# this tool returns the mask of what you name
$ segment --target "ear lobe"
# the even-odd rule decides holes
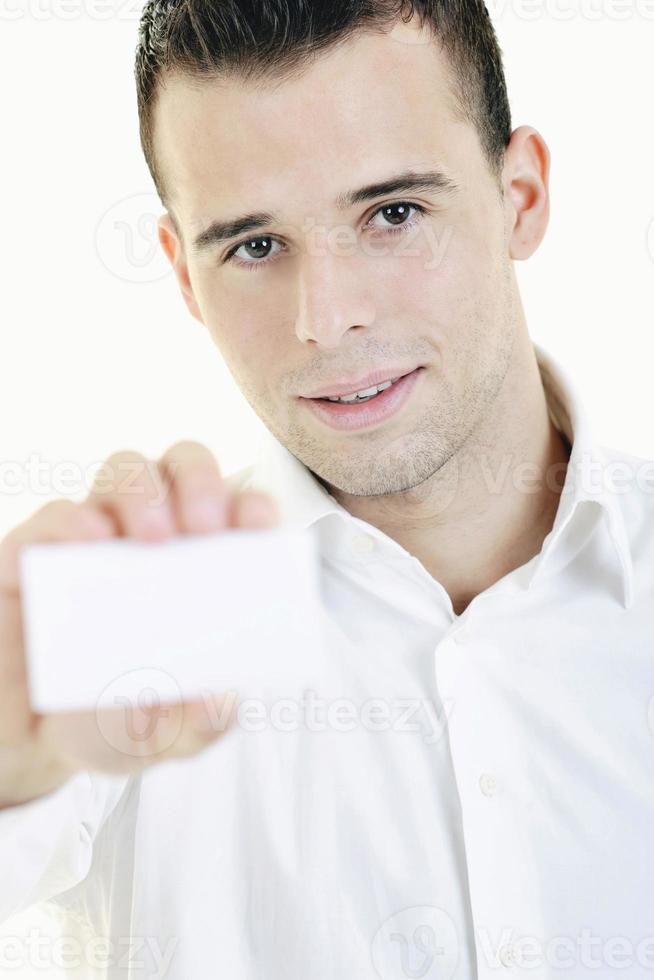
[[[167,212],[158,220],[158,235],[160,243],[172,267],[180,287],[184,301],[192,316],[204,325],[202,315],[194,295],[183,246],[179,239],[171,215]]]
[[[545,236],[550,216],[549,176],[551,160],[549,149],[541,135],[533,127],[523,126],[515,130],[506,153],[504,170],[509,223],[508,234],[511,258],[515,260],[527,260],[536,250]]]

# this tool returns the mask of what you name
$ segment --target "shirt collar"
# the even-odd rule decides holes
[[[546,397],[550,416],[555,427],[565,434],[572,447],[565,480],[553,526],[546,538],[529,584],[530,588],[545,575],[560,568],[578,552],[599,519],[605,519],[622,585],[623,605],[630,609],[634,600],[634,575],[632,557],[619,492],[611,475],[610,456],[595,440],[590,420],[577,385],[558,361],[541,345],[533,343]]]
[[[351,519],[352,515],[332,496],[308,468],[272,435],[266,428],[263,432],[259,456],[255,464],[250,482],[250,487],[270,492],[275,497],[283,524],[290,527],[307,529],[328,515],[335,514]]]
[[[600,519],[605,518],[622,583],[623,603],[627,609],[634,603],[633,566],[623,512],[604,450],[595,442],[589,418],[575,383],[554,357],[539,344],[533,343],[551,418],[557,429],[565,434],[572,448],[565,480],[553,526],[543,543],[541,551],[529,564],[527,587],[531,588],[546,575],[550,575],[564,567],[580,549]],[[333,513],[344,520],[359,525],[363,523],[348,512],[326,489],[304,464],[264,428],[259,457],[252,471],[250,485],[272,493],[278,504],[282,521],[287,526],[307,529]]]

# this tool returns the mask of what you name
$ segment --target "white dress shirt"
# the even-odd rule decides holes
[[[596,445],[578,391],[552,356],[535,345],[552,419],[573,448],[553,528],[538,554],[476,597],[458,617],[448,594],[416,558],[377,528],[347,513],[296,458],[270,436],[259,461],[230,479],[235,485],[267,488],[277,496],[286,524],[315,528],[321,547],[328,669],[307,651],[307,674],[298,680],[298,698],[264,719],[258,731],[240,725],[194,758],[163,763],[136,778],[81,773],[44,798],[0,812],[0,919],[39,900],[57,912],[81,969],[74,976],[184,980],[435,980],[654,977],[654,462]]]

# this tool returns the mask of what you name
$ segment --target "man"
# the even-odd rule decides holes
[[[145,7],[136,67],[143,149],[166,210],[159,233],[190,311],[210,332],[244,394],[272,435],[262,459],[229,480],[230,497],[202,446],[173,447],[156,470],[174,491],[164,505],[150,506],[151,488],[136,502],[90,495],[86,533],[62,507],[18,530],[3,544],[6,595],[18,547],[28,539],[121,534],[161,538],[185,531],[271,523],[262,492],[275,498],[284,524],[314,528],[321,546],[329,671],[322,676],[308,649],[306,685],[297,714],[265,714],[258,727],[237,724],[201,752],[186,727],[171,745],[172,714],[137,763],[108,757],[86,718],[40,720],[56,751],[26,754],[4,787],[5,914],[44,898],[62,913],[64,931],[83,928],[87,945],[104,937],[108,976],[264,978],[485,978],[504,975],[644,978],[654,967],[654,817],[653,482],[651,463],[595,445],[578,392],[558,363],[530,340],[512,264],[533,254],[547,231],[549,152],[539,132],[525,125],[512,132],[498,44],[482,2],[377,3],[288,0],[201,3],[151,0]]]

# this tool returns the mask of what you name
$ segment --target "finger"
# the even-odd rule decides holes
[[[247,490],[233,497],[231,501],[229,520],[230,526],[236,528],[260,529],[271,528],[280,523],[280,515],[279,506],[272,496],[261,491]]]
[[[88,500],[111,516],[116,523],[120,535],[147,541],[156,541],[168,538],[176,533],[174,518],[171,506],[169,489],[163,479],[157,463],[134,451],[126,450],[111,455],[102,465],[96,474]]]
[[[192,702],[160,704],[147,709],[135,703],[126,708],[98,710],[94,713],[86,712],[60,713],[41,717],[38,735],[43,744],[56,745],[58,759],[76,769],[85,768],[117,774],[134,773],[168,759],[185,757],[194,754],[233,728],[237,715],[238,700],[234,691],[204,699],[201,705]]]
[[[171,446],[161,458],[159,462],[160,471],[171,492],[171,504],[177,529],[182,533],[198,533],[222,530],[226,525],[228,513],[228,492],[217,461],[211,451],[199,442],[185,441]]]
[[[41,543],[90,540],[110,537],[116,533],[116,527],[110,516],[85,502],[76,502],[66,498],[49,502],[20,524],[13,528],[0,542],[0,590],[8,594],[17,594],[20,585],[19,574],[19,552],[24,545]]]

